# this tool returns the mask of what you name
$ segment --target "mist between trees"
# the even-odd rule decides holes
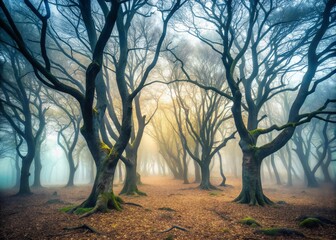
[[[121,194],[147,195],[138,188],[142,176],[168,175],[181,180],[181,184],[198,181],[202,190],[216,189],[210,177],[222,177],[221,187],[226,185],[226,175],[242,179],[242,191],[234,201],[254,205],[272,204],[272,200],[263,194],[262,182],[291,185],[304,184],[309,187],[316,187],[322,182],[335,182],[335,159],[336,141],[335,120],[336,27],[335,0],[321,1],[190,1],[186,0],[166,1],[135,0],[131,1],[85,1],[10,1],[0,0],[1,62],[0,106],[1,118],[0,180],[1,188],[18,187],[18,194],[30,194],[32,186],[37,187],[55,185],[93,184],[91,193],[83,203],[73,209],[92,207],[87,215],[110,208],[120,209],[120,200],[113,192],[113,183],[124,183]]]

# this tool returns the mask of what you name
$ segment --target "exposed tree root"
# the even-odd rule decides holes
[[[72,227],[66,227],[62,229],[65,230],[72,230],[83,229],[89,231],[93,233],[95,233],[99,235],[103,234],[94,228],[86,224],[83,224],[83,225]]]
[[[162,207],[157,209],[160,210],[172,212],[176,212],[177,211],[173,209],[168,207]]]
[[[217,187],[210,184],[205,185],[201,184],[199,187],[199,189],[211,191],[211,190],[215,190],[222,191],[221,189],[217,188]]]
[[[146,193],[141,191],[136,188],[136,189],[125,191],[120,192],[120,195],[135,196],[147,196],[147,194]]]
[[[143,206],[139,204],[130,202],[125,202],[122,204],[129,205],[130,205],[138,207],[143,208]]]
[[[81,218],[87,217],[95,213],[101,212],[103,213],[107,212],[111,209],[116,209],[114,210],[121,211],[122,209],[122,204],[125,202],[119,197],[114,195],[113,192],[108,192],[106,193],[101,193],[97,198],[97,200],[94,206],[95,207],[90,206],[87,201],[84,201],[81,205],[74,207],[70,207],[69,210],[65,210],[65,212],[72,214],[73,213],[80,215],[80,219]]]
[[[228,184],[223,184],[225,185],[220,184],[219,186],[221,187],[228,188],[234,188],[232,185]]]
[[[81,215],[80,218],[88,217],[89,216],[95,213],[100,212],[104,213],[108,212],[109,209],[114,209],[118,211],[121,211],[122,209],[122,205],[120,204],[124,203],[122,199],[120,197],[116,196],[112,193],[104,193],[99,195],[95,206],[93,209]]]
[[[172,227],[166,230],[160,232],[158,233],[163,233],[168,232],[174,229],[174,228],[182,231],[188,232],[189,230],[185,228],[175,225],[172,226]]]
[[[245,193],[247,192],[242,191],[239,196],[235,199],[234,198],[233,202],[242,203],[240,204],[258,205],[263,206],[268,205],[272,205],[273,203],[270,199],[263,194],[261,193],[251,194]]]

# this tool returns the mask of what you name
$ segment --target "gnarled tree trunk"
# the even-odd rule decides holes
[[[242,184],[243,184],[241,192],[238,197],[234,200],[235,202],[253,205],[259,205],[263,206],[266,204],[270,204],[272,203],[263,193],[261,178],[260,172],[262,160],[257,157],[255,151],[250,151],[248,152],[243,152],[242,175],[243,173],[242,180]]]
[[[115,160],[115,155],[107,158],[101,165],[97,172],[93,188],[87,200],[83,202],[80,207],[87,208],[93,208],[93,207],[102,212],[106,212],[110,208],[114,208],[118,210],[121,210],[119,199],[113,194],[112,187],[113,179],[116,167],[118,161]]]

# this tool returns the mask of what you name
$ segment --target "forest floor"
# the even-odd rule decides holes
[[[323,224],[315,228],[308,228],[300,227],[298,218],[302,216],[320,216],[336,222],[336,200],[335,189],[331,186],[324,186],[318,189],[309,189],[301,187],[271,186],[264,186],[266,195],[276,202],[274,205],[264,207],[243,205],[231,202],[239,193],[241,185],[239,179],[227,179],[228,187],[221,187],[222,191],[209,191],[199,190],[195,184],[186,185],[177,180],[173,180],[167,177],[152,177],[143,179],[144,185],[140,186],[141,191],[147,192],[148,196],[123,196],[124,201],[138,204],[143,207],[128,204],[124,205],[123,211],[114,211],[92,215],[86,218],[80,218],[76,215],[72,215],[61,212],[60,209],[71,204],[80,204],[90,192],[90,186],[80,186],[69,188],[53,188],[33,189],[34,194],[25,197],[11,196],[12,191],[2,193],[0,205],[0,239],[133,239],[164,239],[168,240],[177,239],[303,239],[336,239],[336,224]],[[274,237],[263,234],[257,231],[265,228],[284,228],[298,231],[305,236],[291,235]],[[254,218],[260,225],[244,225],[240,221],[248,216]],[[70,229],[82,225],[93,227],[96,233],[84,228]],[[114,186],[115,193],[120,192],[121,186]],[[219,184],[220,179],[213,179],[213,184]]]

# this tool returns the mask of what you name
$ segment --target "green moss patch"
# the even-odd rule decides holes
[[[255,233],[263,234],[269,236],[292,236],[305,237],[304,234],[298,231],[290,229],[284,228],[263,228],[265,229],[260,229],[255,231]]]
[[[239,222],[242,224],[250,226],[255,227],[261,226],[256,220],[251,217],[247,217],[245,218],[240,220]]]
[[[58,209],[62,212],[67,213],[75,207],[74,205],[69,205],[71,206],[62,207],[64,208]]]
[[[313,228],[317,228],[321,226],[323,226],[323,222],[316,218],[310,218],[312,217],[308,218],[307,218],[300,222],[299,225],[300,227],[311,228],[309,229]]]
[[[86,213],[92,210],[92,208],[79,208],[75,210],[74,213],[78,215],[81,215]]]
[[[213,191],[208,194],[211,196],[219,196],[220,194],[220,192]]]
[[[311,218],[315,218],[321,221],[322,223],[327,224],[335,224],[335,222],[325,217],[317,215],[309,216],[304,215],[302,216],[301,216],[295,219],[300,222],[301,222],[305,220],[306,219]]]
[[[91,208],[78,208],[72,213],[79,215],[81,215],[90,211],[91,210],[93,209]],[[68,206],[60,209],[61,212],[68,213],[77,206],[72,205],[70,206]]]

